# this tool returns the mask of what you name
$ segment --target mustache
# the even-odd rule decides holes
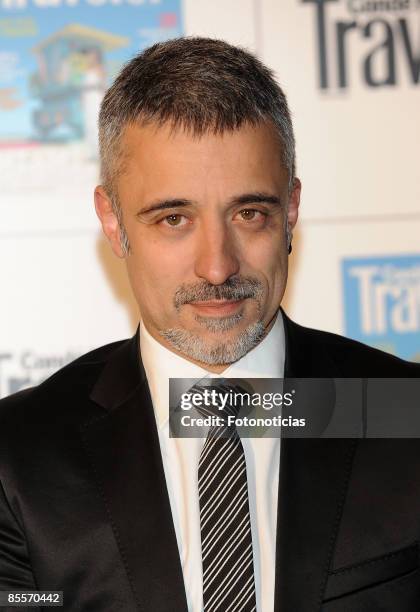
[[[197,301],[226,300],[237,301],[242,299],[251,298],[259,299],[263,292],[263,287],[260,281],[252,277],[234,277],[226,280],[223,284],[215,285],[205,281],[189,285],[183,284],[176,291],[174,297],[174,305],[177,310],[183,305]]]

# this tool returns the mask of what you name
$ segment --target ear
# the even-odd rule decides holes
[[[113,209],[112,203],[108,195],[102,186],[98,185],[95,189],[94,194],[94,198],[96,213],[101,223],[103,232],[107,238],[115,255],[121,258],[125,257],[121,247],[120,228],[117,217]]]
[[[296,224],[298,217],[298,212],[300,201],[301,187],[301,183],[299,179],[295,177],[293,184],[291,193],[289,197],[288,210],[288,225],[291,231]]]

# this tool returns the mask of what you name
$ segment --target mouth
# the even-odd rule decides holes
[[[240,307],[245,303],[245,299],[235,301],[229,300],[216,300],[204,301],[190,302],[189,305],[193,307],[198,313],[202,315],[219,316],[225,316],[233,313],[240,309]]]

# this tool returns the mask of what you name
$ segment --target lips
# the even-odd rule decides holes
[[[218,315],[222,315],[229,314],[236,311],[243,303],[244,299],[234,301],[230,300],[215,300],[194,302],[190,302],[189,305],[193,307],[203,314]]]

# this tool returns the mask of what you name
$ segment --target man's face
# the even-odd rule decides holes
[[[259,342],[272,323],[284,293],[287,275],[286,223],[292,228],[296,222],[300,188],[298,180],[290,196],[288,190],[288,175],[282,163],[280,147],[273,127],[264,124],[254,127],[247,125],[236,131],[197,137],[184,131],[150,124],[128,126],[123,136],[122,148],[125,158],[124,170],[117,179],[116,186],[130,248],[126,261],[130,281],[146,329],[162,344],[195,362],[209,364],[214,371],[238,359]],[[117,224],[104,194],[97,188],[96,204],[104,229],[116,253],[121,256]]]

